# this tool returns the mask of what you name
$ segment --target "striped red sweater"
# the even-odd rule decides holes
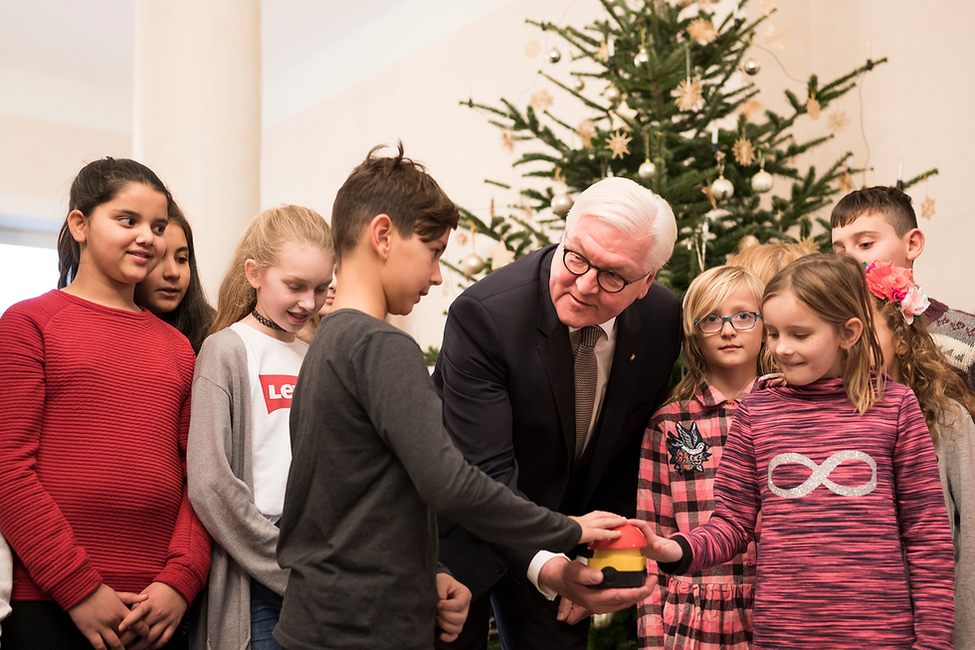
[[[953,619],[953,549],[933,445],[913,392],[900,384],[888,383],[883,400],[863,415],[857,414],[846,395],[840,378],[829,378],[801,387],[763,385],[744,399],[731,428],[715,482],[716,510],[708,523],[683,536],[689,551],[679,570],[694,571],[726,561],[743,550],[751,538],[759,509],[762,519],[754,613],[754,648],[951,648]],[[904,557],[911,575],[905,578]]]
[[[65,610],[73,607],[103,582],[114,589],[139,592],[153,581],[166,582],[190,602],[205,583],[210,559],[210,538],[193,512],[186,493],[185,451],[194,356],[186,338],[148,312],[134,313],[105,307],[56,290],[10,307],[0,319],[0,489],[0,530],[15,552],[13,601],[55,599]]]

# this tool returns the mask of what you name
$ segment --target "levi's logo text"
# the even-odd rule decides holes
[[[260,380],[262,387],[265,403],[269,414],[278,409],[285,408],[290,408],[292,403],[292,397],[297,377],[296,375],[260,375]]]

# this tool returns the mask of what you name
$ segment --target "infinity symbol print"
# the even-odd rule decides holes
[[[775,456],[771,461],[768,468],[768,484],[771,491],[782,498],[800,498],[809,494],[821,484],[836,494],[843,496],[863,496],[873,491],[877,485],[877,473],[876,462],[868,455],[859,451],[848,450],[836,453],[825,460],[821,466],[802,454],[794,453],[786,453]],[[836,484],[828,479],[829,474],[843,462],[849,460],[858,460],[867,464],[873,471],[869,482],[860,486],[850,487]],[[777,467],[784,464],[801,464],[814,471],[807,480],[797,487],[789,489],[783,489],[778,487],[773,483],[772,474]]]

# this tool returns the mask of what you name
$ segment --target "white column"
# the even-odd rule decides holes
[[[257,215],[260,207],[261,63],[260,0],[137,0],[135,54],[133,156],[153,169],[168,186],[193,227],[199,270],[211,303],[216,304],[218,286],[246,224]]]

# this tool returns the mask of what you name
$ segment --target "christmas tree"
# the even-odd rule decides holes
[[[830,104],[854,88],[860,77],[887,59],[873,60],[826,84],[812,74],[799,90],[785,90],[789,108],[784,115],[761,107],[754,78],[760,67],[749,53],[759,28],[774,10],[771,0],[763,0],[755,18],[745,19],[745,0],[720,20],[710,2],[670,4],[661,0],[600,0],[607,16],[584,28],[529,21],[542,30],[559,34],[572,54],[564,79],[540,72],[541,76],[582,104],[590,115],[575,125],[555,115],[548,89],[537,90],[526,108],[501,98],[501,107],[467,101],[462,103],[488,113],[490,121],[501,130],[503,147],[527,149],[514,164],[529,186],[519,189],[505,216],[495,214],[494,202],[486,219],[462,208],[462,225],[477,236],[488,236],[499,243],[486,262],[474,253],[455,268],[471,282],[516,258],[559,239],[574,194],[607,175],[626,176],[653,190],[671,203],[680,231],[674,256],[657,277],[680,295],[703,269],[723,263],[743,242],[790,241],[813,237],[820,210],[829,205],[834,195],[853,186],[852,176],[864,170],[849,167],[850,152],[842,153],[827,169],[798,168],[796,158],[829,140],[850,121],[839,109],[827,114]],[[822,125],[819,135],[800,141],[793,132],[798,119],[816,120]],[[829,244],[828,223],[816,239],[823,247]],[[937,171],[930,170],[902,184],[905,188]],[[546,55],[553,64],[563,57],[555,47]],[[788,187],[787,197],[771,191]],[[509,184],[487,181],[514,192]]]

